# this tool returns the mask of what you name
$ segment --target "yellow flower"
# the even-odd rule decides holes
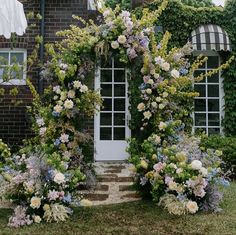
[[[140,166],[145,169],[149,168],[148,167],[148,163],[144,160],[142,159],[140,162]]]
[[[43,210],[46,211],[50,209],[50,206],[47,204],[46,203],[43,207]]]
[[[178,152],[176,155],[177,160],[180,162],[186,162],[187,159],[186,154],[185,152],[181,151],[182,152]]]

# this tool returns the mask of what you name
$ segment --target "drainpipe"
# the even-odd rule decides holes
[[[40,26],[40,35],[42,39],[42,43],[41,41],[39,52],[40,62],[43,66],[44,60],[44,45],[45,27],[45,0],[40,0],[40,14],[42,18],[41,17]],[[44,83],[43,77],[41,73],[40,74],[41,70],[40,68],[39,75],[39,81],[38,88],[39,94],[41,94],[43,93]]]

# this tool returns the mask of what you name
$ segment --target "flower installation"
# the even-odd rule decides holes
[[[0,142],[1,158],[0,172],[1,176],[1,195],[16,204],[13,214],[9,220],[9,226],[17,227],[34,223],[65,221],[72,213],[71,205],[91,205],[88,200],[79,200],[76,196],[79,184],[86,179],[86,171],[88,167],[88,149],[91,145],[91,137],[85,128],[87,120],[92,117],[103,104],[99,92],[92,89],[90,85],[97,65],[114,57],[118,61],[135,72],[131,72],[130,85],[133,81],[140,82],[135,91],[138,95],[138,106],[132,107],[141,117],[141,121],[135,124],[141,127],[139,131],[145,133],[145,138],[129,140],[130,161],[134,164],[140,186],[171,213],[175,214],[194,213],[201,209],[211,209],[216,210],[217,200],[220,196],[216,188],[216,183],[222,180],[220,166],[217,156],[217,152],[200,153],[198,145],[194,145],[198,154],[184,150],[192,143],[181,146],[184,121],[191,111],[192,99],[198,94],[191,90],[194,79],[193,75],[195,70],[207,59],[199,57],[191,66],[187,58],[191,53],[191,45],[187,44],[182,48],[174,48],[169,51],[167,46],[170,36],[168,32],[164,34],[163,39],[158,41],[153,27],[168,3],[164,0],[155,12],[144,8],[140,17],[127,11],[121,11],[119,7],[114,10],[105,7],[101,8],[101,14],[98,25],[91,20],[87,22],[75,16],[85,27],[71,26],[70,29],[57,33],[63,40],[54,44],[47,45],[47,55],[49,59],[41,73],[50,85],[45,90],[43,95],[39,96],[30,81],[26,81],[34,97],[34,102],[30,109],[35,137],[26,141],[24,146],[18,154],[11,154],[4,144]],[[227,62],[217,69],[195,79],[200,79],[228,66]],[[131,103],[133,92],[131,88]]]

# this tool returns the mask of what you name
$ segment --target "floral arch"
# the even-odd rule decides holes
[[[39,223],[43,220],[50,222],[64,221],[71,213],[70,205],[82,205],[90,202],[77,199],[77,188],[80,183],[85,180],[88,167],[86,156],[89,144],[92,140],[90,136],[84,129],[84,121],[92,117],[102,103],[99,91],[91,89],[87,86],[98,61],[105,60],[114,57],[131,69],[131,76],[129,86],[131,121],[130,127],[134,138],[129,140],[129,146],[130,162],[134,164],[134,169],[137,173],[137,185],[142,192],[150,195],[173,214],[195,213],[200,209],[218,210],[219,196],[213,206],[208,203],[209,197],[218,193],[216,186],[217,182],[225,182],[222,177],[222,172],[219,167],[219,158],[220,152],[214,151],[203,152],[199,149],[198,140],[193,137],[189,139],[183,135],[183,129],[189,125],[189,115],[192,109],[192,99],[198,94],[191,90],[193,80],[199,80],[223,68],[227,68],[228,63],[204,75],[194,78],[194,71],[207,59],[199,57],[190,65],[188,57],[191,53],[191,45],[187,44],[182,48],[175,48],[168,50],[168,42],[170,35],[167,31],[161,40],[157,40],[153,26],[168,3],[164,0],[158,10],[152,11],[144,9],[140,18],[127,11],[120,11],[119,6],[113,11],[109,8],[102,7],[100,21],[98,25],[92,21],[86,22],[78,17],[74,17],[84,24],[84,27],[73,26],[69,29],[57,34],[64,40],[47,46],[48,60],[42,75],[52,84],[45,90],[43,98],[39,96],[30,82],[28,83],[34,96],[34,103],[30,110],[33,117],[33,128],[37,136],[28,141],[18,154],[10,154],[9,150],[3,150],[7,153],[2,155],[1,175],[5,179],[3,187],[5,197],[11,199],[18,205],[15,210],[14,215],[10,218],[9,225],[15,227],[33,223]]]

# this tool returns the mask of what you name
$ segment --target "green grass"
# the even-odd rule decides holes
[[[208,234],[217,235],[236,235],[236,183],[232,183],[231,187],[227,189],[226,188],[224,202],[222,204],[223,211],[219,214],[203,213],[199,213],[196,215],[188,215],[181,217],[172,216],[150,202],[144,201],[115,205],[76,209],[74,214],[71,219],[66,222],[58,224],[47,224],[43,223],[38,225],[34,225],[18,229],[11,229],[7,227],[8,218],[12,211],[7,209],[0,209],[0,234],[3,235],[78,235],[120,235],[137,235],[141,234],[145,235],[160,234],[167,235],[178,234],[189,235],[187,234],[204,235]]]

